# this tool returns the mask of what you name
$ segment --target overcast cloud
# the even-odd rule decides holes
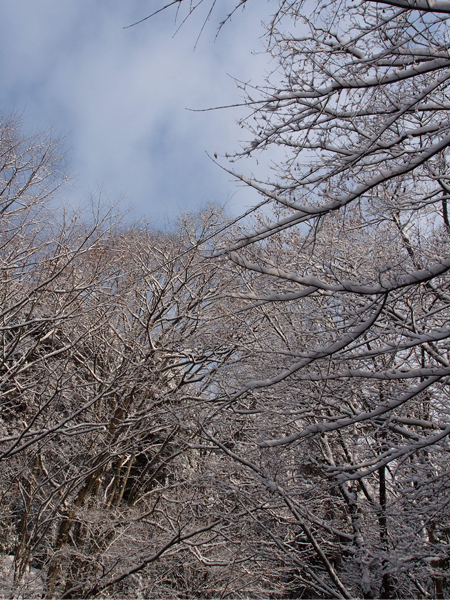
[[[74,202],[85,200],[91,191],[101,190],[112,201],[124,196],[124,205],[133,205],[135,218],[146,215],[152,220],[195,209],[211,201],[222,203],[232,196],[231,207],[235,214],[258,200],[250,191],[242,189],[208,159],[205,152],[223,154],[238,148],[238,142],[245,134],[234,122],[238,112],[231,110],[197,113],[184,110],[233,103],[239,100],[239,93],[229,74],[243,80],[262,81],[268,60],[266,55],[255,56],[252,51],[262,52],[260,20],[269,13],[267,2],[253,2],[224,28],[214,43],[220,13],[208,24],[194,52],[194,47],[205,13],[189,20],[175,36],[174,11],[168,11],[130,29],[123,28],[161,5],[153,0],[0,0],[0,27],[2,42],[0,107],[5,114],[14,111],[24,116],[24,128],[28,131],[52,126],[58,135],[67,135],[65,144],[69,151],[71,174],[77,178],[67,196]],[[232,7],[232,0],[223,0],[222,5]]]

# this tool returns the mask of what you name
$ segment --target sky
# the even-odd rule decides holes
[[[254,192],[242,187],[209,159],[206,153],[221,155],[239,149],[239,143],[247,134],[235,124],[236,118],[244,114],[240,108],[196,113],[187,109],[200,109],[241,102],[243,97],[232,78],[260,84],[271,64],[263,46],[261,21],[271,13],[267,1],[250,2],[248,8],[239,11],[216,37],[217,27],[225,13],[220,11],[234,6],[233,0],[220,0],[218,8],[198,40],[209,2],[177,31],[182,19],[175,20],[175,9],[169,9],[135,27],[124,28],[163,4],[154,0],[0,0],[0,32],[3,50],[0,54],[0,110],[5,114],[12,112],[21,115],[24,130],[28,132],[50,128],[65,141],[71,182],[63,200],[80,206],[92,195],[102,194],[106,202],[120,201],[123,208],[131,208],[131,217],[157,223],[180,213],[194,211],[211,202],[228,203],[229,211],[237,215],[260,200]],[[253,164],[244,162],[238,169],[250,176]]]

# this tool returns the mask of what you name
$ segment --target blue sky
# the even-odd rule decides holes
[[[239,11],[215,40],[217,25],[224,13],[217,12],[194,47],[204,19],[204,11],[189,19],[176,34],[175,10],[167,11],[134,28],[123,28],[151,12],[162,3],[152,0],[0,0],[0,32],[3,48],[0,58],[0,107],[5,114],[14,111],[23,116],[23,125],[26,132],[51,127],[58,136],[65,136],[64,144],[68,151],[70,173],[74,179],[65,196],[72,203],[83,202],[101,189],[104,197],[113,202],[121,198],[123,207],[133,206],[133,218],[147,217],[151,222],[185,211],[195,210],[211,201],[223,203],[230,199],[230,211],[238,213],[259,200],[254,193],[241,187],[209,160],[204,152],[222,154],[236,150],[246,133],[235,124],[235,118],[243,114],[234,109],[208,112],[189,112],[185,108],[202,108],[238,102],[241,96],[231,76],[247,81],[262,82],[268,63],[268,56],[263,53],[261,20],[270,13],[268,2],[250,2],[247,10]],[[220,0],[221,10],[233,7],[233,0]],[[249,174],[253,165],[245,163],[238,168]]]

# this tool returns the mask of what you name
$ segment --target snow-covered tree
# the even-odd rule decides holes
[[[239,267],[248,290],[239,293],[254,340],[259,338],[252,358],[243,359],[242,369],[216,399],[237,413],[254,414],[251,438],[271,467],[248,461],[248,453],[237,452],[235,458],[282,498],[300,532],[301,545],[320,566],[328,593],[338,597],[445,596],[447,583],[448,545],[448,436],[450,432],[448,382],[450,371],[448,344],[450,242],[448,149],[450,134],[448,91],[450,69],[448,23],[450,8],[447,2],[332,0],[311,4],[301,1],[281,2],[268,30],[269,49],[278,65],[264,86],[246,86],[251,116],[243,122],[253,139],[234,158],[255,156],[263,163],[265,150],[274,161],[270,178],[233,174],[262,195],[267,206],[254,227],[247,227],[220,251]],[[258,314],[268,333],[254,334],[256,320]],[[300,553],[300,562],[310,569],[312,558]]]
[[[221,211],[212,206],[196,216],[186,217],[166,232],[150,231],[147,226],[122,224],[103,208],[91,217],[58,209],[49,202],[63,179],[57,146],[45,137],[27,139],[12,119],[1,123],[1,265],[0,378],[2,411],[0,417],[0,466],[1,561],[15,570],[2,584],[2,593],[30,594],[33,572],[49,597],[90,597],[99,593],[135,593],[146,586],[145,569],[166,552],[193,538],[198,541],[226,518],[226,511],[205,521],[198,509],[205,494],[189,450],[201,422],[198,397],[211,385],[211,377],[234,350],[227,340],[217,336],[217,304],[231,274],[219,263],[205,262],[202,242],[222,221]],[[161,567],[159,578],[172,569]]]

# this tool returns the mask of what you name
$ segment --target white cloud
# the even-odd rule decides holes
[[[0,102],[4,112],[14,109],[25,114],[25,127],[30,128],[52,125],[59,133],[68,133],[72,169],[78,181],[71,194],[85,196],[88,188],[102,187],[106,195],[113,199],[124,195],[135,207],[135,216],[147,213],[150,217],[192,209],[211,200],[222,202],[238,189],[230,177],[209,161],[204,151],[222,153],[236,149],[242,132],[234,123],[235,112],[231,110],[202,113],[185,111],[185,108],[199,108],[237,102],[239,95],[229,73],[240,79],[262,81],[267,56],[252,56],[251,50],[262,50],[260,21],[269,6],[261,2],[239,14],[223,30],[214,44],[214,38],[219,16],[208,24],[194,52],[194,45],[202,24],[202,17],[189,19],[174,38],[173,12],[160,15],[139,26],[128,29],[122,28],[146,14],[142,2],[75,0],[63,3],[59,0],[4,0],[0,5],[0,30],[4,46],[0,68],[2,83]],[[235,211],[257,200],[255,196],[241,190],[235,198]],[[149,11],[156,3],[146,2]]]

